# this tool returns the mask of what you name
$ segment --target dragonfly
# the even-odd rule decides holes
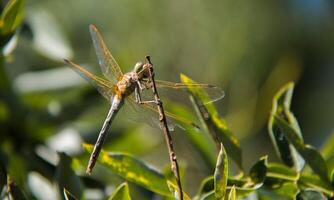
[[[149,80],[148,63],[138,62],[135,65],[132,71],[125,73],[124,74],[118,64],[108,49],[101,34],[95,25],[90,25],[89,27],[90,33],[101,70],[105,78],[100,77],[93,74],[79,65],[69,60],[65,59],[64,60],[69,66],[98,90],[100,94],[110,102],[110,109],[100,131],[92,153],[89,160],[86,172],[91,174],[109,130],[112,122],[120,109],[125,104],[130,104],[129,106],[134,108],[137,112],[137,117],[142,118],[145,113],[158,114],[158,111],[154,104],[155,104],[154,100],[143,100],[142,95],[144,90],[150,89],[152,85]],[[210,96],[212,102],[223,98],[224,92],[215,86],[207,84],[191,84],[168,82],[170,81],[155,80],[156,86],[158,88],[172,89],[177,91],[189,88],[199,88],[204,89],[214,95]],[[168,128],[172,131],[175,124],[180,123],[186,126],[200,128],[192,121],[171,113],[165,112],[168,123]],[[150,122],[148,121],[155,121],[150,119],[145,122],[153,126],[160,123]]]

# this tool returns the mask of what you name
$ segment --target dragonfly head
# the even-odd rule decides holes
[[[145,64],[141,62],[137,62],[135,66],[133,71],[136,73],[137,73],[139,79],[146,78],[150,77],[149,76],[148,69],[146,65],[147,64]]]
[[[137,62],[134,67],[134,72],[138,73],[141,72],[142,68],[143,70],[144,63],[140,62]]]

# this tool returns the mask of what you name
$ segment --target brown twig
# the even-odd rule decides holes
[[[159,114],[159,120],[162,126],[162,127],[167,145],[171,164],[171,169],[173,172],[175,176],[179,192],[179,200],[183,200],[183,194],[178,164],[176,155],[174,150],[172,138],[168,128],[166,117],[162,103],[162,102],[158,94],[158,93],[155,82],[153,69],[153,65],[150,59],[150,56],[146,56],[147,63],[146,63],[149,70],[149,78],[152,84],[152,91],[158,108]]]

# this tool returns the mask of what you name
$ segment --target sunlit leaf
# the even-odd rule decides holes
[[[228,178],[226,194],[230,191],[232,186],[235,186],[237,198],[243,198],[249,195],[254,192],[258,189],[264,184],[262,183],[255,183],[249,178],[244,178],[240,177],[240,178],[228,177],[230,178]],[[215,177],[211,176],[202,181],[200,188],[196,195],[196,199],[216,199],[215,195],[214,184],[214,178]],[[258,163],[263,163],[263,160],[261,160],[256,163],[259,165]],[[255,172],[253,172],[253,173],[255,177]],[[262,168],[260,167],[254,167],[257,168]],[[262,173],[259,173],[259,177],[260,175]]]
[[[74,172],[71,167],[71,165],[72,159],[64,153],[60,153],[59,155],[60,159],[56,172],[56,180],[58,184],[59,192],[61,194],[63,193],[63,189],[65,188],[70,191],[76,197],[80,199],[82,196],[83,190],[83,186],[80,179]]]
[[[185,134],[194,145],[199,152],[205,163],[209,168],[213,168],[215,166],[216,162],[216,152],[217,152],[213,141],[209,139],[211,137],[207,134],[202,134],[203,132],[204,131],[193,128],[187,128],[185,131],[189,134]],[[184,118],[194,120],[192,119],[193,115],[190,112],[186,107],[181,105],[174,102],[169,104],[168,103],[167,107],[171,113],[184,117]]]
[[[299,174],[295,171],[293,169],[281,164],[277,163],[269,163],[268,165],[267,172],[266,176],[270,178],[281,179],[281,180],[292,181],[297,181],[299,177]]]
[[[226,189],[228,177],[228,162],[227,155],[224,148],[222,144],[221,143],[221,148],[219,153],[218,155],[217,162],[214,174],[214,181],[215,195],[216,199],[223,199],[225,196]]]
[[[73,51],[68,40],[63,32],[63,30],[58,22],[54,16],[49,12],[38,7],[31,7],[27,15],[27,21],[32,31],[33,37],[33,44],[35,49],[41,54],[47,57],[56,61],[61,61],[65,58],[70,59],[73,55]]]
[[[168,186],[175,199],[179,199],[179,192],[178,188],[175,184],[170,181],[167,181]],[[183,199],[186,200],[191,200],[191,199],[188,194],[183,191]]]
[[[236,191],[235,186],[233,186],[230,191],[228,198],[228,200],[237,200],[236,193]]]
[[[162,195],[169,196],[171,195],[165,178],[163,174],[157,170],[152,167],[130,155],[121,153],[110,153],[103,151],[101,151],[98,161],[112,171],[127,180],[142,186],[147,189]],[[93,149],[93,145],[84,144],[84,149],[90,153]]]
[[[313,175],[302,174],[302,175],[298,181],[298,184],[306,188],[312,188],[320,191],[332,197],[334,196],[334,191],[332,185],[328,183],[326,183],[317,176]]]
[[[77,198],[67,190],[66,189],[65,187],[63,190],[63,192],[65,200],[77,200]]]
[[[3,11],[1,15],[0,24],[0,35],[4,36],[12,33],[15,32],[16,28],[21,24],[23,18],[24,4],[25,1],[23,0],[10,0],[7,4]]]
[[[329,138],[326,139],[325,142],[320,151],[326,161],[329,170],[330,168],[330,170],[334,169],[334,136],[334,132],[330,134]]]
[[[291,101],[293,92],[294,84],[292,83],[288,83],[278,91],[273,100],[272,109],[268,125],[269,134],[271,138],[277,153],[285,164],[291,167],[294,167],[298,172],[302,169],[305,163],[294,147],[290,144],[281,129],[280,130],[274,120],[274,115],[281,116],[296,130],[297,135],[302,142],[302,135],[297,121],[293,114],[290,110]]]
[[[208,102],[209,96],[205,91],[199,88],[188,88],[191,95],[191,99],[201,118],[203,122],[204,126],[206,126],[213,139],[217,146],[217,149],[220,149],[220,143],[223,143],[224,146],[228,155],[236,162],[238,166],[242,169],[241,152],[240,144],[237,139],[232,132],[228,127],[226,121],[220,117],[213,103],[202,103],[204,102]],[[181,73],[180,78],[183,83],[192,84],[196,83],[188,77],[182,74]]]
[[[44,176],[36,171],[30,171],[28,175],[28,183],[29,189],[33,197],[37,199],[48,199],[51,197],[58,197],[58,190],[54,183],[50,182],[54,180],[53,178],[54,178],[51,173]],[[44,171],[46,166],[42,164],[42,165],[37,166],[40,168]]]
[[[131,200],[131,197],[130,196],[128,184],[126,182],[118,186],[112,195],[109,199],[110,200]]]
[[[297,150],[307,162],[314,172],[318,174],[324,181],[329,182],[329,176],[327,167],[326,163],[318,151],[313,147],[309,145],[305,144],[293,127],[280,117],[276,115],[274,117],[275,124],[279,125],[278,126],[283,132],[285,136],[289,141]]]
[[[277,187],[271,188],[271,192],[273,192],[279,195],[289,197],[291,199],[295,199],[296,196],[299,191],[299,189],[296,183],[292,182],[286,182]]]

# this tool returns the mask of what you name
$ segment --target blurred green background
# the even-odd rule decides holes
[[[96,74],[101,74],[93,48],[88,29],[89,24],[95,24],[102,33],[110,50],[124,71],[129,71],[137,61],[143,60],[145,55],[150,54],[154,63],[157,78],[172,81],[179,81],[179,74],[184,73],[196,81],[217,85],[225,91],[225,98],[215,104],[240,142],[243,152],[243,161],[247,169],[260,156],[268,154],[271,161],[278,160],[268,135],[267,122],[274,93],[283,85],[289,81],[295,81],[296,85],[292,103],[292,110],[299,121],[306,142],[319,148],[333,130],[334,96],[334,2],[325,0],[241,1],[236,0],[210,1],[191,0],[183,1],[141,1],[125,0],[103,1],[75,0],[70,1],[32,0],[26,2],[24,19],[15,51],[7,57],[1,73],[9,80],[11,92],[2,91],[0,106],[0,117],[2,122],[1,139],[2,151],[10,151],[17,152],[18,157],[35,152],[40,156],[46,152],[47,165],[55,164],[59,158],[50,156],[55,151],[63,151],[70,155],[81,155],[81,142],[94,143],[99,130],[108,111],[108,102],[95,90],[63,63],[62,58],[70,58]],[[104,148],[113,151],[129,152],[151,163],[158,168],[167,170],[169,162],[162,131],[128,120],[127,113],[121,111],[120,115],[112,125],[112,129]],[[186,171],[185,180],[186,190],[193,194],[197,188],[201,179],[211,173],[213,169],[205,165],[183,131],[178,129],[173,135],[176,145],[176,151],[182,167]],[[190,105],[189,98],[177,98],[177,104]],[[50,166],[50,177],[53,171]],[[26,150],[33,146],[30,152]],[[3,7],[6,1],[2,1]]]

